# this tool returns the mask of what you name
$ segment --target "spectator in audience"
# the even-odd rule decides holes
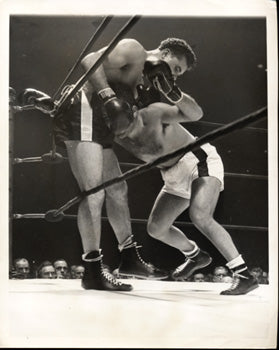
[[[229,276],[229,272],[227,268],[224,266],[216,266],[213,272],[213,277],[212,281],[215,282],[224,282],[224,277]]]
[[[193,277],[193,282],[205,282],[205,275],[203,273],[199,272],[198,272],[194,274]]]
[[[37,270],[37,276],[38,278],[47,279],[55,279],[56,277],[56,272],[54,267],[50,261],[45,261],[41,263]]]
[[[55,260],[53,264],[54,268],[55,268],[56,274],[58,279],[65,279],[69,278],[68,271],[68,266],[67,262],[63,259],[62,259],[58,258],[60,259]]]
[[[263,284],[268,284],[269,283],[269,279],[268,274],[266,271],[263,271],[263,280],[266,282]]]
[[[264,273],[261,267],[253,267],[250,272],[256,279],[257,280],[259,284],[266,284],[268,283],[267,278],[264,277]]]
[[[70,275],[72,279],[75,279],[75,267],[76,269],[77,265],[71,265],[70,270]]]
[[[85,269],[84,266],[80,265],[72,265],[71,268],[71,278],[74,279],[81,279],[83,278]]]
[[[18,258],[14,260],[14,266],[12,269],[10,276],[10,278],[15,279],[27,279],[31,277],[30,274],[30,265],[27,259],[23,258]]]

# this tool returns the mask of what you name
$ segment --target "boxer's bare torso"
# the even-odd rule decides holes
[[[154,159],[172,152],[194,141],[195,137],[188,132],[184,127],[179,124],[177,117],[181,115],[177,107],[161,103],[155,103],[135,113],[136,118],[128,134],[121,138],[116,138],[116,142],[133,154],[135,156],[145,162],[153,161]],[[171,160],[166,162],[161,165],[162,167],[166,167],[174,165],[180,157],[176,157]]]

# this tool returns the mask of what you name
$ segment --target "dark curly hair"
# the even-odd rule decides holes
[[[187,59],[188,70],[190,70],[196,66],[197,60],[196,56],[190,45],[184,40],[177,38],[168,38],[160,42],[159,49],[160,50],[169,49],[174,55],[179,56],[183,56]]]

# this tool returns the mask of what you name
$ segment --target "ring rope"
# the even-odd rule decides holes
[[[54,217],[62,214],[66,210],[72,206],[78,203],[86,197],[110,186],[128,179],[141,174],[167,161],[191,151],[204,144],[212,141],[216,139],[243,127],[253,122],[255,122],[263,118],[267,117],[267,108],[266,106],[254,112],[223,126],[212,131],[197,139],[193,142],[188,145],[168,154],[158,158],[153,161],[144,164],[130,170],[117,177],[107,181],[87,191],[83,191],[77,196],[70,200],[58,209],[51,212]]]
[[[13,214],[13,219],[46,219],[46,214],[44,213],[27,213],[23,214],[15,213],[17,214]],[[65,214],[64,213],[63,218],[70,219],[76,219],[77,217],[77,215]]]
[[[68,158],[63,156],[59,153],[55,153],[55,157],[54,158],[51,156],[51,152],[46,154],[38,157],[18,158],[14,158],[13,163],[14,164],[30,163],[35,162],[45,162],[49,164],[58,163],[57,159],[59,159],[60,164],[61,163],[65,161],[68,161]],[[241,173],[224,172],[224,175],[229,177],[252,178],[262,180],[267,180],[268,176],[264,175]],[[132,168],[136,167],[140,165],[139,163],[119,162],[120,166],[131,168]],[[45,156],[48,155],[48,159],[46,161]]]
[[[268,227],[259,226],[237,225],[226,224],[222,224],[223,227],[227,229],[237,229],[241,228],[241,230],[266,231],[268,231]],[[46,214],[42,213],[30,213],[20,214],[16,213],[18,214],[13,214],[13,219],[45,219]],[[148,220],[146,219],[132,218],[130,219],[131,223],[140,224],[146,224]],[[174,221],[175,226],[176,225],[183,226],[193,226],[195,225],[191,222],[187,221]],[[68,219],[77,219],[77,215],[73,214],[65,214],[64,213],[63,218]],[[108,221],[108,217],[101,216],[103,217],[100,218],[104,221]]]
[[[90,75],[94,73],[104,60],[115,47],[118,43],[126,34],[131,28],[141,17],[136,15],[131,18],[121,29],[112,40],[102,54],[92,66],[92,67],[88,69],[86,73],[78,80],[72,89],[68,94],[62,95],[61,99],[57,103],[55,109],[52,113],[53,118],[60,113],[67,104],[75,95],[89,78]]]
[[[106,16],[96,30],[86,45],[73,66],[70,70],[65,78],[54,94],[53,99],[54,101],[57,97],[62,88],[66,83],[69,79],[74,71],[78,66],[85,55],[88,51],[98,39],[105,28],[111,20],[113,16]]]

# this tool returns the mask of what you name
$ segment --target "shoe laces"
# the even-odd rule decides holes
[[[110,283],[115,286],[121,286],[122,284],[121,282],[116,280],[115,278],[110,272],[103,268],[103,267],[102,265],[101,272],[102,276]]]
[[[247,277],[240,274],[241,273],[234,272],[233,275],[233,281],[231,287],[228,289],[229,291],[234,290],[237,288],[240,282],[241,278],[244,279],[248,279]]]
[[[235,290],[238,286],[240,282],[240,278],[237,276],[233,274],[233,281],[231,287],[227,290],[230,291]]]
[[[185,262],[177,267],[174,272],[176,275],[176,273],[180,273],[187,265],[188,264],[193,261],[192,259],[188,258],[186,258]]]
[[[138,250],[140,248],[142,248],[142,246],[137,245],[137,242],[134,242],[133,244],[135,248],[137,256],[140,262],[145,266],[154,270],[154,269],[153,265],[144,261],[140,254]]]

